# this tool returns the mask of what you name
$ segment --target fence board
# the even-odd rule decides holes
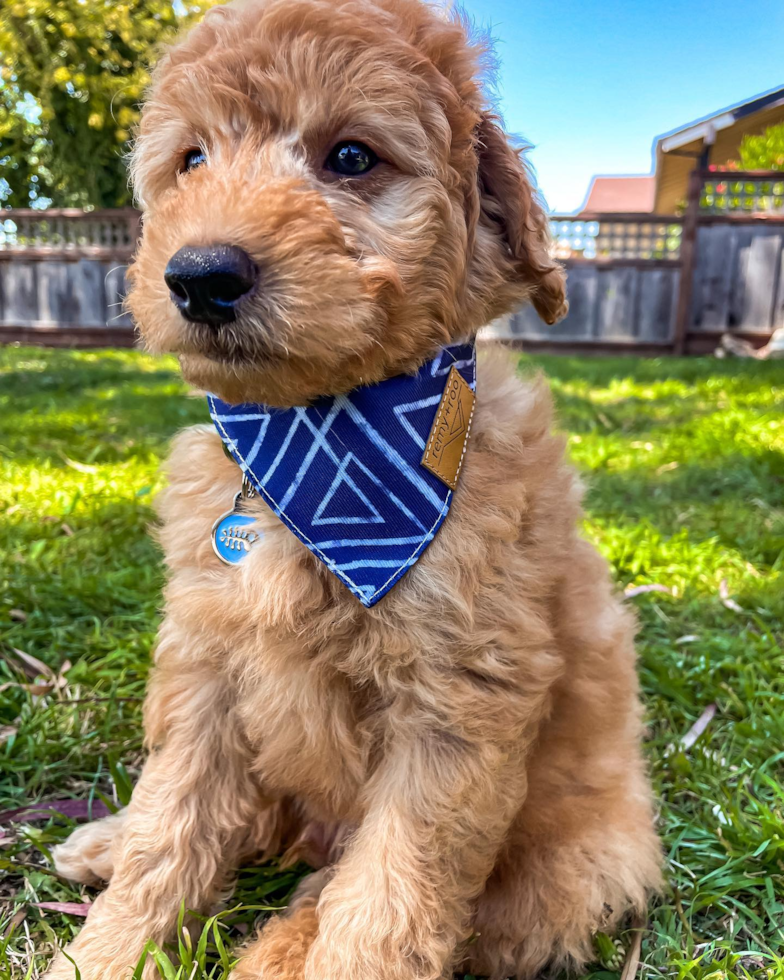
[[[636,332],[636,310],[640,273],[637,268],[629,267],[604,270],[600,270],[596,325],[594,336],[601,340],[622,340],[626,341],[634,339]]]
[[[784,249],[783,247],[780,259],[779,268],[779,274],[775,301],[774,306],[772,326],[774,330],[784,327]]]
[[[728,319],[733,266],[737,259],[737,234],[731,226],[725,224],[699,228],[697,242],[697,256],[690,328],[700,330],[726,329]]]
[[[26,320],[33,319],[52,323],[79,322],[81,311],[74,278],[70,274],[70,264],[54,261],[39,264],[38,287],[38,305],[35,311],[29,311]]]
[[[2,277],[3,309],[3,322],[10,323],[26,322],[32,312],[37,316],[37,263],[20,261],[4,264],[0,269]]]
[[[680,278],[680,271],[676,269],[653,269],[641,272],[639,289],[638,312],[635,337],[642,342],[664,342],[673,340],[674,327]]]
[[[78,291],[83,310],[82,322],[87,326],[105,327],[107,320],[107,312],[105,286],[105,277],[109,267],[106,263],[82,259],[77,263]]]
[[[735,231],[734,246],[736,258],[731,275],[727,325],[728,329],[737,329],[741,321],[743,311],[745,287],[749,260],[749,252],[752,236],[751,229],[738,229]]]
[[[539,320],[537,335],[543,335],[553,339],[590,339],[595,333],[596,308],[599,282],[598,272],[595,267],[584,266],[570,268],[567,279],[567,292],[570,308],[566,318],[558,324],[549,328]]]
[[[782,238],[780,234],[770,234],[753,238],[748,248],[742,306],[739,328],[749,330],[767,330],[771,328],[776,284],[782,249]]]

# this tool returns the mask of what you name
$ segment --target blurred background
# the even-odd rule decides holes
[[[482,339],[503,341],[524,378],[544,369],[556,400],[559,426],[587,487],[584,532],[610,561],[618,591],[640,617],[639,662],[648,726],[646,748],[659,802],[658,822],[667,861],[667,889],[646,922],[629,922],[619,937],[595,934],[595,961],[585,975],[600,980],[772,980],[784,976],[784,520],[784,209],[784,3],[760,0],[752,7],[708,0],[466,0],[467,13],[496,36],[500,66],[493,94],[511,132],[521,134],[550,210],[555,250],[567,268],[570,314],[548,329],[529,308],[485,329]],[[183,425],[209,422],[204,399],[181,383],[175,360],[142,354],[122,305],[126,273],[141,226],[128,189],[125,156],[158,47],[201,15],[211,0],[0,0],[0,980],[41,977],[54,947],[74,936],[99,891],[62,880],[51,866],[51,848],[77,825],[127,804],[141,765],[141,704],[159,617],[163,572],[150,527],[169,439]],[[204,942],[160,951],[165,980],[226,980],[239,943],[265,914],[258,905],[283,905],[305,868],[282,869],[274,862],[241,870],[229,911],[205,924]]]
[[[527,350],[634,350],[638,353],[705,353],[719,347],[747,355],[766,345],[784,321],[784,279],[781,275],[784,216],[784,96],[779,39],[784,31],[784,8],[778,0],[762,0],[747,18],[730,2],[626,3],[617,0],[520,5],[512,0],[471,0],[466,13],[498,38],[499,71],[492,91],[510,130],[532,145],[529,156],[550,209],[557,251],[568,267],[571,313],[560,325],[547,330],[531,309],[493,327],[493,336],[526,342]],[[212,0],[185,5],[179,0],[59,0],[6,0],[0,11],[0,201],[8,211],[0,228],[3,286],[0,308],[0,339],[63,344],[133,344],[131,325],[121,308],[125,269],[139,230],[127,179],[125,156],[157,47],[201,15]]]

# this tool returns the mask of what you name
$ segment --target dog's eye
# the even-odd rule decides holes
[[[379,162],[376,153],[369,147],[361,142],[353,141],[345,141],[336,145],[330,152],[326,162],[326,168],[331,171],[340,175],[350,177],[359,176],[368,172]]]
[[[180,172],[182,173],[187,172],[205,163],[206,163],[206,154],[200,149],[195,148],[190,150],[185,154]]]

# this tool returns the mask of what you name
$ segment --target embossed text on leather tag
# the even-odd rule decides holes
[[[473,413],[475,396],[470,387],[454,365],[448,376],[446,384],[421,462],[423,466],[449,487],[455,490],[465,452]]]

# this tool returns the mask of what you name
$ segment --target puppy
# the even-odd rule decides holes
[[[78,830],[56,855],[61,871],[79,879],[111,878],[68,953],[85,980],[125,979],[149,937],[162,943],[173,934],[181,899],[194,911],[214,908],[242,859],[284,848],[324,866],[240,953],[236,980],[440,980],[458,969],[494,978],[531,977],[547,965],[578,965],[591,958],[591,934],[614,929],[628,910],[641,911],[660,881],[660,850],[652,825],[651,792],[640,750],[641,720],[633,645],[634,621],[613,594],[606,564],[580,536],[580,486],[551,427],[551,404],[543,382],[522,383],[502,352],[481,358],[474,392],[470,353],[457,377],[437,370],[445,346],[470,342],[479,327],[528,299],[548,323],[565,313],[564,274],[550,256],[547,222],[523,163],[486,105],[480,83],[484,53],[461,23],[415,0],[249,0],[217,8],[161,58],[132,160],[135,186],[144,208],[144,232],[132,273],[131,309],[149,350],[176,352],[186,380],[209,391],[215,418],[306,418],[306,406],[354,404],[357,391],[381,407],[392,387],[438,377],[464,398],[459,459],[443,492],[442,525],[425,538],[396,583],[371,592],[343,567],[308,546],[309,538],[259,477],[255,495],[237,503],[247,529],[225,565],[216,554],[210,532],[255,469],[237,440],[202,425],[177,436],[168,464],[168,487],[158,503],[169,585],[144,721],[149,758],[126,813]],[[444,484],[418,463],[405,463],[412,486]],[[381,535],[387,527],[369,488],[362,496]],[[75,974],[61,953],[47,975],[54,980]],[[393,477],[383,499],[402,501],[404,480]],[[333,538],[353,533],[350,521],[331,517]]]

